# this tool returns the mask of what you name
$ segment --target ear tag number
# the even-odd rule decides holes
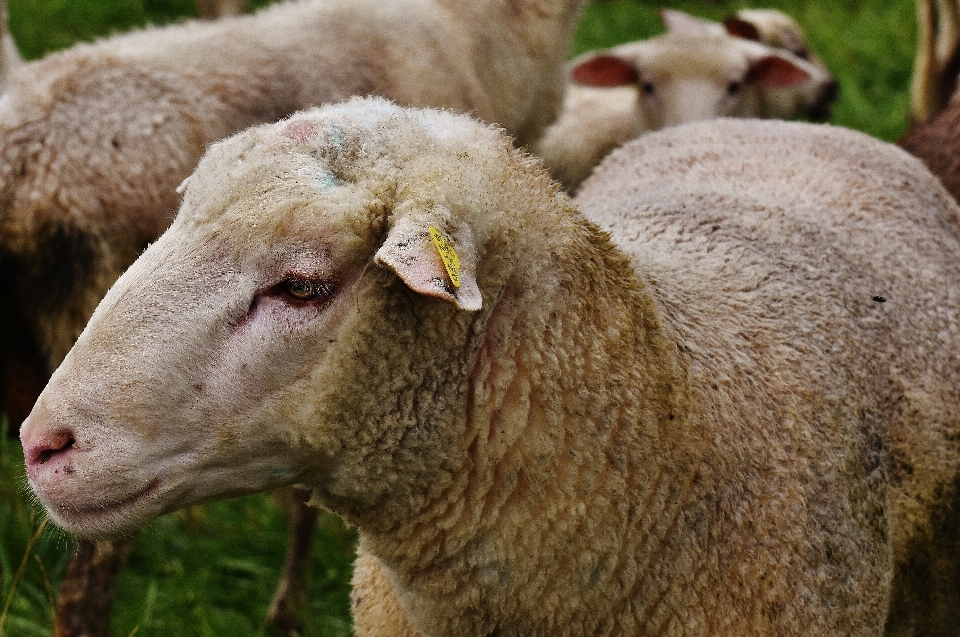
[[[452,242],[448,241],[435,227],[430,226],[428,230],[432,239],[433,243],[437,249],[444,264],[446,270],[454,287],[459,288],[461,284],[460,273],[460,261]]]

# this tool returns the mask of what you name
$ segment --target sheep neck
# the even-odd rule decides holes
[[[585,223],[571,253],[556,252],[539,265],[526,263],[507,280],[474,345],[462,429],[469,433],[452,473],[465,478],[449,482],[406,522],[381,534],[361,524],[362,546],[390,568],[402,601],[443,614],[452,585],[463,599],[479,599],[480,609],[460,609],[466,617],[475,612],[507,622],[530,611],[516,606],[517,592],[532,585],[518,574],[551,574],[542,582],[544,596],[573,599],[587,582],[615,578],[624,564],[643,554],[647,560],[662,559],[659,554],[694,481],[701,453],[699,437],[691,435],[683,368],[674,344],[665,334],[655,303],[624,257],[593,227]],[[584,537],[602,535],[608,524],[628,525],[626,546],[577,556]],[[587,600],[585,604],[614,605],[617,599]],[[581,607],[569,613],[590,612]]]

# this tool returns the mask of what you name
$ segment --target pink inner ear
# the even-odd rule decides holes
[[[482,307],[482,297],[475,278],[474,267],[476,260],[475,248],[468,234],[466,238],[461,234],[456,249],[460,254],[461,264],[459,289],[453,285],[439,252],[428,232],[430,223],[415,220],[408,216],[397,221],[375,257],[376,262],[389,268],[413,291],[422,295],[447,301],[464,310],[476,311]]]
[[[751,23],[732,15],[725,18],[723,22],[727,32],[731,36],[753,41],[760,41],[760,34],[757,28]]]
[[[628,85],[637,83],[639,78],[636,69],[628,61],[613,55],[599,55],[577,65],[572,71],[571,76],[572,80],[580,84],[597,87],[612,87]]]
[[[771,87],[782,88],[794,86],[810,80],[811,76],[806,70],[781,57],[775,56],[765,56],[752,64],[746,81],[759,83]]]

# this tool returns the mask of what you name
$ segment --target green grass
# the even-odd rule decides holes
[[[225,501],[165,516],[151,525],[138,540],[121,577],[113,618],[113,631],[116,636],[161,637],[264,634],[264,617],[282,566],[286,543],[286,517],[271,497],[261,496]],[[916,38],[914,0],[820,0],[816,2],[784,0],[756,3],[687,0],[658,3],[619,0],[589,5],[575,42],[574,53],[661,33],[657,7],[667,6],[716,19],[745,6],[776,7],[794,16],[806,29],[812,44],[837,77],[842,90],[831,122],[894,141],[906,128],[910,78]],[[22,453],[17,443],[0,435],[0,614],[9,597],[9,610],[0,617],[0,637],[49,635],[57,587],[73,546],[73,540],[49,524],[31,545],[43,515],[25,494]],[[11,29],[23,54],[32,59],[80,40],[87,40],[152,22],[161,24],[193,14],[193,0],[10,0]],[[348,584],[355,536],[333,516],[326,516],[316,539],[306,635],[327,636],[349,635]]]

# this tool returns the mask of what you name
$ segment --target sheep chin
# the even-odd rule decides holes
[[[75,506],[68,502],[49,502],[42,492],[38,492],[39,498],[52,521],[63,530],[83,538],[93,540],[101,540],[132,535],[158,515],[157,506],[160,502],[158,495],[162,488],[160,479],[155,479],[144,487],[125,498],[91,507]]]

